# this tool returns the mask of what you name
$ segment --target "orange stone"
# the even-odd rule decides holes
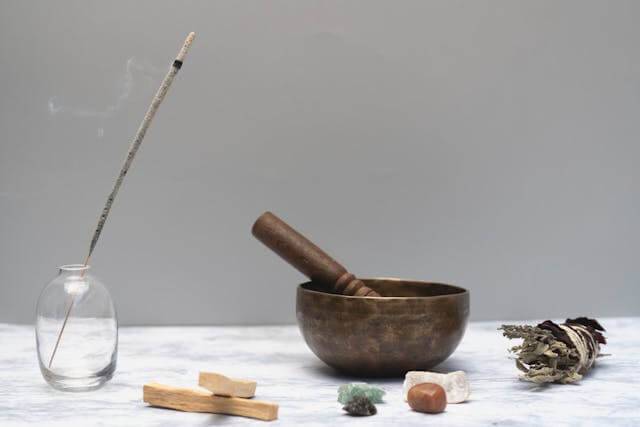
[[[440,385],[432,383],[422,383],[414,386],[409,390],[407,398],[409,406],[415,411],[429,413],[439,413],[444,411],[447,404],[445,390]]]

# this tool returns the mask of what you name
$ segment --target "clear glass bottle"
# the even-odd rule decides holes
[[[86,391],[96,389],[111,379],[116,367],[118,336],[118,329],[115,308],[108,290],[96,277],[89,273],[90,266],[75,264],[60,267],[58,275],[44,288],[38,300],[36,314],[36,338],[38,358],[42,375],[51,386],[57,389],[67,391]]]

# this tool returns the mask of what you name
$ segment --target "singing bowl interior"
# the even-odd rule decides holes
[[[462,288],[447,284],[387,278],[363,279],[365,284],[383,296],[372,298],[352,297],[330,293],[312,282],[300,284],[297,291],[296,311],[299,328],[310,349],[325,363],[342,372],[358,376],[400,376],[411,370],[427,370],[439,364],[452,354],[464,335],[469,315],[469,292]]]

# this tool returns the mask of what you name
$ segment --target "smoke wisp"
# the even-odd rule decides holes
[[[53,116],[62,114],[82,118],[107,118],[113,116],[124,105],[134,89],[136,78],[143,78],[151,83],[154,76],[162,75],[163,71],[147,62],[138,61],[134,56],[127,60],[125,67],[125,73],[118,85],[118,91],[114,102],[101,109],[92,109],[74,106],[65,105],[59,102],[55,96],[48,99],[48,111]]]

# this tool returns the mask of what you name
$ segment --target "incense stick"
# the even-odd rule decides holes
[[[164,99],[172,83],[174,78],[182,66],[185,57],[195,37],[195,33],[191,32],[187,37],[181,49],[169,69],[153,99],[139,127],[134,139],[131,144],[119,174],[117,177],[111,192],[102,211],[90,243],[88,252],[83,265],[87,266],[103,229],[115,198],[139,148],[152,121],[160,105]],[[73,296],[68,308],[60,331],[57,338],[49,363],[50,369],[60,343],[60,341],[75,301],[75,296]],[[81,278],[86,270],[86,269],[81,272]]]

